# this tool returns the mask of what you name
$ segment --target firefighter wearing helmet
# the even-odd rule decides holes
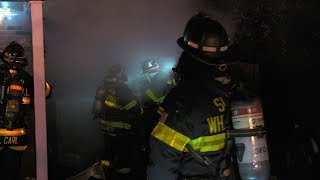
[[[169,73],[163,70],[162,70],[160,66],[156,60],[149,59],[142,64],[143,74],[145,77],[146,81],[144,81],[144,83],[141,88],[141,103],[142,105],[146,110],[155,107],[161,103],[168,92],[174,85],[174,83],[173,79]]]
[[[110,67],[101,86],[97,88],[92,110],[95,119],[99,120],[101,125],[101,129],[104,134],[104,140],[105,150],[101,162],[105,170],[107,179],[139,179],[137,176],[135,163],[137,162],[135,153],[137,149],[135,143],[137,142],[136,137],[136,126],[140,113],[140,107],[134,95],[125,83],[127,80],[127,75],[124,67],[118,63]]]
[[[21,158],[22,152],[26,150],[33,138],[31,137],[33,129],[31,119],[27,114],[29,112],[33,112],[33,99],[34,95],[33,90],[33,77],[26,71],[24,69],[28,64],[24,48],[17,42],[13,41],[6,46],[1,52],[0,56],[2,63],[0,66],[0,127],[0,179],[22,179],[21,166]],[[48,97],[51,93],[51,86],[46,82],[46,96]]]
[[[151,133],[150,144],[150,162],[147,169],[147,174],[150,180],[173,180],[177,179],[190,180],[201,180],[226,179],[230,178],[230,147],[232,142],[227,141],[226,130],[232,127],[230,114],[231,112],[230,104],[229,87],[232,81],[231,76],[232,65],[237,62],[233,52],[234,47],[230,43],[225,29],[220,23],[212,19],[203,13],[199,13],[190,18],[186,25],[183,36],[176,41],[183,50],[179,60],[177,66],[173,69],[179,77],[177,86],[172,89],[167,95],[161,104],[158,110],[159,120],[156,126]]]
[[[140,147],[142,155],[145,158],[141,161],[141,165],[144,169],[143,173],[147,172],[146,171],[147,156],[149,149],[149,137],[152,130],[157,122],[157,118],[155,115],[160,104],[163,100],[171,88],[175,86],[173,79],[172,74],[171,74],[164,70],[157,60],[153,59],[148,59],[142,63],[142,74],[144,77],[140,82],[139,89],[141,108],[142,106],[143,111],[141,115],[141,121],[138,126],[139,128],[139,134],[141,142],[140,143]]]

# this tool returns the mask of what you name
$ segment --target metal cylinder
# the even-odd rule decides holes
[[[12,131],[14,123],[17,120],[19,112],[20,112],[20,105],[22,101],[23,91],[23,89],[21,81],[17,81],[13,80],[10,84],[8,88],[8,98],[5,113],[5,117],[7,121],[7,129]]]
[[[237,159],[239,171],[242,180],[265,180],[269,179],[270,175],[270,167],[266,134],[260,136],[238,137],[235,138],[235,142],[237,151]],[[262,107],[261,102],[259,98],[256,98],[248,100],[237,100],[232,103],[232,120],[234,129],[254,129],[258,127],[264,127],[264,123]]]

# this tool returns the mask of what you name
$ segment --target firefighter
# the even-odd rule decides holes
[[[116,64],[111,67],[104,79],[104,83],[102,86],[97,88],[92,111],[95,117],[99,119],[101,124],[101,129],[104,134],[105,148],[104,156],[101,162],[106,170],[106,179],[138,179],[138,176],[135,164],[136,150],[136,124],[139,119],[139,116],[141,111],[137,100],[131,91],[125,83],[127,80],[127,75],[124,67],[120,64]]]
[[[226,130],[232,127],[231,121],[230,94],[230,88],[233,81],[231,77],[232,67],[237,61],[233,52],[235,47],[230,43],[225,29],[220,23],[210,18],[204,13],[199,13],[190,18],[186,25],[183,36],[176,41],[183,50],[177,65],[174,69],[178,81],[177,86],[172,89],[167,95],[161,104],[158,110],[160,117],[156,126],[151,133],[150,142],[150,160],[147,170],[147,175],[150,180],[181,180],[201,180],[228,179],[230,176],[230,148],[233,142],[227,141],[226,134]]]
[[[142,109],[141,120],[138,124],[138,129],[139,142],[138,149],[139,147],[140,157],[139,166],[143,170],[140,172],[146,175],[146,167],[148,159],[149,145],[149,137],[152,130],[157,122],[157,117],[153,116],[155,115],[159,105],[162,101],[171,88],[175,86],[174,80],[171,74],[163,70],[156,60],[148,59],[142,63],[142,73],[143,77],[137,83],[140,100],[140,104]]]
[[[28,146],[32,140],[33,129],[29,112],[33,112],[33,99],[34,95],[33,88],[33,77],[24,69],[28,64],[27,58],[25,56],[25,49],[18,43],[14,41],[6,46],[1,52],[0,77],[0,84],[1,82],[0,90],[1,94],[0,101],[0,172],[0,179],[9,180],[18,180],[22,179],[21,166],[21,158],[23,151],[26,151]],[[46,82],[46,98],[51,94],[51,86]]]
[[[145,124],[141,126],[145,128],[146,138],[150,134],[153,128],[157,124],[157,120],[152,117],[157,110],[159,105],[163,100],[169,91],[175,84],[173,77],[168,73],[166,71],[162,70],[160,66],[156,60],[149,59],[144,62],[142,66],[143,74],[146,80],[141,87],[141,95],[140,102],[143,109],[142,118],[142,122]]]
[[[142,97],[141,99],[141,103],[144,107],[148,107],[155,106],[161,103],[163,100],[165,96],[169,91],[175,84],[175,82],[171,74],[163,70],[162,69],[156,60],[148,59],[148,60],[144,62],[142,66],[143,74],[146,80],[142,86],[141,89],[141,93]]]

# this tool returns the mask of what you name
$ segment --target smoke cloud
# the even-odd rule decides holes
[[[47,99],[48,133],[49,143],[52,148],[52,154],[58,157],[59,161],[79,169],[82,169],[90,165],[101,151],[102,145],[102,139],[99,128],[99,122],[92,120],[91,109],[97,86],[101,84],[104,76],[109,66],[114,63],[121,63],[127,66],[130,81],[139,77],[142,72],[141,62],[148,58],[158,58],[161,63],[171,59],[176,61],[181,51],[175,41],[182,35],[186,21],[194,14],[205,7],[203,2],[198,0],[165,0],[159,1],[139,0],[131,1],[119,0],[115,1],[107,0],[92,0],[88,1],[70,0],[57,0],[44,2],[44,15],[45,43],[47,51],[45,62],[46,68],[46,80],[53,85],[53,93],[51,99]]]

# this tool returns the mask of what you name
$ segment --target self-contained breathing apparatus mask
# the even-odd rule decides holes
[[[16,81],[12,80],[9,85],[8,90],[7,97],[7,101],[5,113],[5,118],[7,122],[7,128],[8,130],[12,130],[15,122],[15,120],[17,120],[20,110],[20,106],[22,102],[23,94],[23,89],[21,81]]]

